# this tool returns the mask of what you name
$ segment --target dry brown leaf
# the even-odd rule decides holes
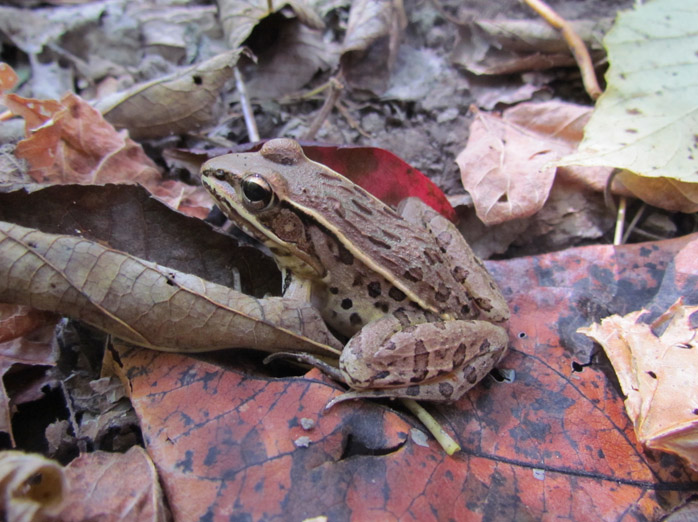
[[[2,495],[2,502],[0,510],[3,514],[3,519],[14,522],[39,522],[46,520],[47,516],[54,515],[60,510],[67,487],[63,469],[57,462],[45,458],[39,455],[29,454],[18,451],[2,451],[0,455],[0,491]]]
[[[370,90],[381,94],[387,88],[391,70],[395,62],[401,34],[406,25],[406,17],[401,2],[393,0],[358,0],[352,2],[347,29],[342,46],[342,70],[348,82],[352,87]]]
[[[216,102],[224,83],[232,77],[232,69],[236,64],[241,51],[233,50],[215,56],[206,61],[162,78],[137,85],[126,91],[118,93],[98,102],[95,106],[114,127],[128,129],[134,139],[156,138],[176,134],[183,134],[195,131],[212,122],[216,116]]]
[[[558,31],[552,28],[544,20],[479,20],[470,24],[461,26],[459,30],[459,39],[451,57],[452,61],[463,66],[472,73],[480,75],[491,75],[510,74],[518,72],[548,69],[555,67],[575,65],[575,61],[570,52],[568,46]],[[602,52],[601,38],[610,25],[611,20],[599,20],[601,21],[581,20],[572,21],[571,25],[592,50]]]
[[[15,113],[25,118],[28,137],[17,144],[15,155],[19,158],[27,160],[30,166],[29,175],[38,182],[96,184],[119,180],[126,180],[147,185],[160,178],[156,165],[145,154],[140,146],[134,142],[124,133],[117,133],[110,124],[104,121],[100,114],[82,99],[69,92],[60,102],[52,100],[43,101],[29,100],[12,94],[4,96],[7,106]]]
[[[270,3],[266,0],[218,0],[219,18],[229,47],[235,49],[241,46],[250,35],[257,24],[264,18],[286,7],[290,6],[300,21],[309,27],[319,29],[324,27],[323,21],[314,10],[310,3],[303,0],[289,0]],[[272,10],[268,10],[271,4]]]
[[[11,404],[17,405],[18,403],[36,400],[36,387],[40,388],[44,382],[28,382],[22,379],[18,389],[7,389],[4,377],[16,364],[25,367],[43,366],[48,367],[55,366],[57,355],[52,348],[52,343],[57,317],[51,314],[22,306],[0,303],[0,431],[8,434],[13,445],[15,441],[11,423]]]
[[[617,176],[618,180],[636,197],[654,206],[676,212],[692,213],[698,211],[698,183],[687,182],[671,177],[651,177],[639,175],[627,170],[621,170]]]
[[[70,463],[65,469],[65,474],[69,484],[62,509],[59,515],[60,520],[64,522],[80,522],[88,520],[115,521],[163,522],[168,520],[168,513],[164,503],[162,491],[159,484],[158,475],[152,461],[144,449],[135,445],[124,454],[99,451],[81,455]]]
[[[297,20],[288,20],[281,24],[276,33],[273,44],[257,52],[258,62],[245,68],[245,77],[250,79],[246,82],[248,93],[256,99],[273,99],[299,91],[306,84],[320,71],[334,68],[339,60],[338,48],[335,44],[323,40],[322,32],[308,27]]]
[[[492,225],[529,216],[537,212],[545,203],[556,174],[555,167],[552,162],[573,150],[581,139],[584,125],[590,114],[589,108],[572,104],[553,101],[542,103],[524,103],[505,111],[501,117],[474,109],[475,116],[466,148],[457,157],[464,187],[472,196],[478,216],[485,224]],[[558,170],[559,175],[596,190],[601,190],[610,174],[610,169],[576,169]]]
[[[268,351],[302,351],[321,354],[338,353],[342,348],[326,328],[316,309],[308,303],[282,298],[257,299],[191,275],[136,258],[79,237],[48,234],[3,222],[0,228],[0,301],[22,304],[76,318],[129,342],[159,350],[197,352],[236,347],[245,347]]]
[[[650,326],[639,321],[646,310],[635,311],[625,316],[613,315],[589,326],[577,330],[601,344],[613,366],[624,394],[626,411],[633,422],[638,438],[647,448],[675,453],[686,459],[691,467],[698,472],[698,397],[695,392],[698,387],[698,362],[695,317],[698,317],[698,306],[684,306],[680,299]],[[658,336],[654,331],[668,321],[667,327]]]

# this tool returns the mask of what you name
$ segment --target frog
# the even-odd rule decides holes
[[[309,354],[294,354],[296,358],[317,367],[351,389],[333,402],[354,398],[396,398],[446,402],[456,401],[491,371],[507,352],[509,308],[498,286],[453,223],[417,198],[408,198],[394,209],[339,173],[308,158],[298,142],[287,137],[267,140],[257,152],[227,154],[209,159],[201,167],[201,181],[221,211],[243,231],[267,247],[283,274],[283,295],[311,302],[331,330],[346,343],[335,365]]]

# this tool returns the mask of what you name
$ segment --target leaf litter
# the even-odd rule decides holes
[[[123,11],[128,17],[119,19],[118,10],[121,2],[109,2],[100,13],[100,24],[88,23],[35,37],[28,32],[22,45],[31,58],[26,65],[19,64],[20,77],[39,76],[43,70],[34,56],[39,50],[62,57],[63,63],[70,62],[69,73],[85,79],[80,85],[85,95],[102,96],[106,93],[117,93],[126,108],[132,99],[134,103],[118,124],[147,145],[148,154],[155,157],[167,147],[180,147],[184,150],[203,141],[226,147],[244,139],[246,131],[240,117],[243,94],[228,81],[234,61],[223,58],[232,52],[218,41],[223,35],[235,43],[233,49],[242,42],[254,43],[258,64],[246,63],[243,72],[251,87],[257,80],[259,88],[249,89],[256,107],[258,123],[266,137],[282,134],[298,137],[309,123],[308,107],[319,108],[318,95],[298,98],[299,92],[309,80],[316,85],[337,68],[337,49],[344,49],[341,66],[353,90],[346,91],[336,106],[337,112],[318,127],[318,137],[339,143],[361,140],[369,128],[374,141],[394,150],[437,180],[453,194],[452,201],[468,201],[466,197],[454,197],[463,190],[455,182],[458,171],[445,157],[455,158],[463,149],[470,119],[499,118],[511,127],[494,140],[514,148],[498,150],[499,159],[520,156],[521,160],[505,163],[505,168],[494,168],[489,189],[479,194],[476,188],[468,189],[479,213],[498,224],[488,229],[477,218],[471,208],[458,208],[460,215],[468,215],[462,226],[466,233],[478,231],[484,239],[484,250],[510,256],[517,251],[541,254],[535,257],[500,262],[488,265],[498,280],[507,283],[505,291],[517,313],[512,321],[513,353],[504,363],[517,371],[517,381],[506,385],[492,381],[479,386],[465,403],[443,408],[439,412],[466,451],[466,462],[444,460],[442,456],[432,460],[429,476],[434,477],[432,483],[419,481],[410,488],[392,489],[386,514],[400,513],[403,518],[428,518],[437,510],[439,517],[464,517],[475,504],[465,508],[446,486],[453,478],[470,492],[477,491],[492,481],[491,458],[502,462],[502,451],[514,451],[504,456],[507,462],[524,461],[535,468],[545,470],[544,480],[533,481],[530,498],[520,499],[516,484],[524,471],[515,466],[501,467],[498,482],[503,485],[495,499],[485,493],[468,495],[471,503],[479,498],[500,510],[510,507],[509,502],[518,502],[528,510],[535,504],[534,497],[550,498],[552,491],[546,481],[556,480],[556,491],[561,491],[567,500],[559,506],[573,505],[578,520],[598,518],[613,519],[630,510],[636,516],[652,519],[662,515],[667,505],[677,505],[677,497],[669,504],[655,492],[656,483],[666,490],[682,490],[698,481],[675,461],[659,461],[650,453],[638,453],[632,442],[632,430],[623,425],[624,415],[619,400],[604,374],[593,366],[576,375],[569,369],[592,360],[591,346],[570,341],[571,328],[581,326],[582,319],[598,319],[610,313],[626,313],[641,306],[651,306],[651,294],[661,301],[673,301],[680,293],[690,300],[696,288],[683,279],[695,277],[695,271],[683,264],[678,274],[672,266],[671,257],[678,247],[660,241],[638,249],[610,250],[602,248],[570,249],[560,255],[543,253],[551,249],[561,248],[602,235],[609,229],[608,217],[596,203],[605,174],[591,175],[586,171],[573,175],[565,169],[555,169],[535,159],[555,160],[570,151],[578,137],[571,139],[564,137],[569,126],[564,117],[549,125],[548,133],[530,126],[548,114],[537,116],[526,107],[507,112],[502,115],[465,116],[470,102],[466,93],[475,80],[450,68],[443,51],[458,31],[459,27],[442,23],[465,13],[456,6],[444,5],[456,15],[443,18],[441,12],[428,5],[410,6],[405,11],[411,24],[405,33],[398,4],[367,2],[353,5],[350,11],[318,5],[295,4],[275,9],[276,22],[293,34],[293,24],[315,40],[304,37],[286,40],[271,53],[260,52],[274,47],[266,47],[255,30],[262,26],[269,14],[267,4],[219,3],[225,22],[221,29],[205,8],[173,6],[161,7],[161,16],[154,16],[152,10],[129,7]],[[190,469],[205,470],[200,465],[213,466],[218,470],[208,478],[214,481],[224,476],[241,491],[237,511],[261,515],[255,496],[275,489],[249,489],[246,485],[269,479],[269,466],[278,463],[279,450],[287,446],[294,463],[286,465],[307,471],[278,485],[293,494],[280,501],[301,518],[345,509],[376,516],[383,504],[371,494],[377,484],[395,484],[406,463],[401,458],[431,459],[439,453],[429,439],[427,448],[405,438],[410,428],[390,417],[390,410],[371,404],[361,404],[361,415],[354,414],[358,405],[346,405],[340,414],[317,418],[307,412],[321,411],[319,404],[337,391],[320,374],[309,374],[303,379],[293,379],[269,396],[260,396],[257,402],[247,403],[243,382],[231,386],[226,382],[244,377],[253,395],[263,387],[272,390],[272,385],[285,382],[262,377],[258,382],[250,377],[250,366],[244,363],[244,356],[231,362],[231,366],[203,365],[193,358],[139,351],[119,346],[114,368],[124,367],[121,376],[127,386],[139,390],[132,396],[151,452],[161,470],[166,495],[179,516],[189,517],[193,511],[202,508],[210,513],[233,513],[230,503],[216,497],[215,490],[200,489],[202,502],[191,507],[186,500],[193,484]],[[555,88],[555,82],[563,77],[568,81],[575,76],[558,67],[546,73],[532,73],[524,65],[521,72],[491,82],[489,107],[539,96]],[[166,377],[161,376],[160,385],[169,390],[152,397],[148,391],[158,388],[158,379],[150,380],[148,374],[157,368],[156,359],[173,374],[181,376],[180,382],[206,397],[197,403],[211,405],[211,411],[221,406],[213,397],[221,390],[227,405],[231,396],[242,404],[254,404],[250,411],[257,414],[248,418],[249,406],[219,409],[214,421],[207,420],[208,408],[190,411],[173,384],[164,384]],[[356,475],[359,460],[343,459],[341,454],[354,455],[364,452],[366,447],[390,456],[391,464],[385,475],[370,473],[365,483],[355,482],[349,490],[341,487],[347,477]],[[248,432],[244,423],[237,439],[223,438],[227,442],[220,446],[220,430],[230,430],[229,418],[244,418],[252,422],[267,410],[278,423],[257,427],[257,431]],[[177,201],[188,200],[202,217],[208,206],[177,179],[163,181],[154,175],[151,190],[171,184],[171,198]],[[335,455],[323,469],[329,474],[321,480],[328,486],[326,498],[318,505],[312,503],[306,495],[315,490],[307,479],[312,470],[317,470],[323,455]],[[558,419],[567,418],[612,419],[604,433],[610,434],[607,440],[599,442],[598,431],[557,426]],[[526,425],[528,434],[536,412],[529,405],[555,399],[544,409],[552,415],[534,420],[551,431],[537,438],[525,437],[517,430]],[[274,63],[283,63],[284,45],[289,46],[288,57],[295,53],[303,62],[300,67],[284,69],[291,77],[287,83],[274,77]],[[412,77],[422,93],[425,85],[419,66],[426,71],[441,70],[444,80],[430,83],[429,93],[419,98],[410,93]],[[594,477],[572,485],[564,468],[547,456],[561,453],[580,476]],[[619,485],[613,492],[613,505],[595,507],[590,511],[581,499],[610,495],[608,486],[610,482]],[[383,9],[383,27],[376,32],[357,15],[372,9]],[[62,110],[58,101],[44,105],[34,117],[39,127]],[[208,59],[218,60],[222,65],[209,80],[197,83],[198,69]],[[104,30],[101,25],[120,28],[120,42],[109,36],[76,38],[87,26],[94,36]],[[287,426],[301,426],[297,419],[311,417],[317,427],[311,432],[292,433]],[[191,119],[167,111],[168,100],[173,109],[200,107],[202,117],[196,114]],[[494,18],[493,6],[481,6],[477,13],[482,28]],[[54,446],[68,435],[66,425],[60,421],[52,425]],[[597,19],[596,7],[576,6],[575,16],[581,19]],[[59,138],[51,137],[58,145],[55,151],[69,150],[73,139],[69,133],[59,133]],[[255,464],[250,467],[250,460],[239,464],[232,456],[238,449],[235,440],[241,440],[241,454],[254,455]],[[169,82],[183,80],[184,89],[179,98],[168,96]],[[278,99],[288,95],[300,100],[297,110],[288,105],[279,108]],[[603,411],[585,409],[588,404],[598,404],[599,398],[595,394],[598,389],[605,390]],[[537,388],[534,382],[548,380],[544,388],[557,392],[536,399]],[[508,433],[513,437],[509,445],[498,436],[486,437],[487,433],[496,423],[499,427],[494,433]],[[482,172],[479,162],[471,162],[462,174],[473,177]],[[147,161],[122,169],[130,179],[144,165],[154,166]],[[391,93],[385,98],[355,96],[360,88],[378,93]],[[94,164],[86,163],[85,176],[103,179]],[[244,25],[234,28],[238,13],[254,13]],[[57,206],[54,221],[64,221],[70,207],[67,202],[62,211]],[[21,79],[22,98],[32,98],[31,84]],[[82,161],[89,156],[89,147],[82,144],[74,157]],[[564,450],[564,440],[576,440],[581,445],[576,450]],[[292,443],[300,437],[308,437],[308,448],[298,448]],[[220,96],[219,112],[212,112],[207,102]],[[643,283],[634,279],[634,272],[645,274],[645,270],[653,275]],[[535,361],[548,361],[548,365],[529,372],[527,367]],[[132,35],[143,34],[145,46],[134,47]],[[185,179],[195,174],[195,162],[187,175],[186,167],[178,174]],[[520,148],[522,143],[519,138],[534,136],[528,148]],[[409,75],[398,74],[406,64],[416,67]],[[508,270],[520,270],[525,266],[527,275],[506,275]],[[587,401],[569,398],[575,387]],[[410,60],[403,57],[426,55],[431,52],[429,60]],[[50,18],[52,10],[36,10],[35,15]],[[342,24],[352,19],[351,31],[344,35]],[[385,437],[385,433],[398,434],[380,442],[370,436]],[[277,411],[273,403],[284,400],[285,409]],[[107,426],[110,418],[104,417],[102,424],[98,417],[95,426]],[[608,262],[616,254],[623,261],[620,265]],[[216,386],[207,384],[214,375],[221,378]],[[191,429],[186,419],[196,417],[199,421]],[[402,85],[390,87],[391,80],[400,77]],[[172,416],[180,414],[181,426],[173,424]],[[109,380],[95,379],[94,386],[101,382],[109,389]],[[558,330],[549,334],[544,325],[550,325],[554,330],[556,321]],[[100,48],[99,41],[108,43],[109,53]],[[415,41],[414,28],[425,29]],[[169,41],[166,37],[169,31],[180,36]],[[362,418],[373,419],[371,426],[362,424]],[[121,259],[128,263],[133,259],[123,252]],[[309,390],[317,395],[306,404]],[[149,142],[141,132],[153,132]],[[83,239],[81,243],[94,248],[98,246]],[[476,131],[472,128],[470,132],[474,147]],[[573,11],[575,6],[561,5],[562,9]],[[128,139],[122,129],[122,148]],[[148,126],[147,117],[160,124]],[[421,54],[409,54],[407,45]],[[147,94],[144,102],[138,98],[140,92]],[[325,49],[318,47],[320,41],[328,42]],[[353,40],[362,42],[360,46],[349,45]],[[554,52],[564,54],[564,48],[557,47]],[[485,43],[493,49],[501,43]],[[204,22],[189,25],[187,21],[199,20]],[[528,29],[528,23],[521,23],[520,29]],[[119,223],[115,220],[113,229],[118,231]],[[26,155],[28,160],[34,159],[34,153]],[[105,287],[97,285],[96,289],[101,293]],[[473,424],[473,417],[481,420],[479,424]],[[413,499],[429,499],[426,504]],[[264,91],[265,83],[274,88]],[[154,94],[160,87],[164,95]],[[81,47],[74,45],[76,41],[84,42]],[[284,439],[279,439],[279,433],[286,433]],[[526,59],[515,58],[521,65]],[[317,19],[322,19],[325,25],[317,24]],[[208,453],[202,453],[201,448],[209,448]],[[581,446],[590,448],[580,453]],[[97,152],[99,158],[107,152]],[[133,227],[122,222],[121,227]],[[54,237],[48,241],[62,241]],[[163,281],[168,278],[166,268]],[[467,466],[469,474],[462,474]]]

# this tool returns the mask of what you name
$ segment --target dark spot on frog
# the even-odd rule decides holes
[[[376,246],[384,249],[389,250],[392,248],[391,245],[372,236],[367,236],[367,239]]]
[[[348,310],[353,307],[353,303],[351,299],[347,298],[345,298],[341,301],[341,305],[342,309],[347,310]]]
[[[337,257],[340,262],[346,265],[352,265],[354,261],[354,255],[340,243],[338,243],[338,253]]]
[[[358,326],[363,324],[363,320],[359,314],[355,312],[350,315],[350,324],[353,326]]]
[[[335,295],[338,294],[339,290],[337,287],[330,287],[329,290],[330,293]]]
[[[373,215],[373,211],[369,208],[361,203],[355,199],[352,198],[351,201],[356,208],[361,212],[369,216]]]
[[[454,353],[452,362],[453,368],[457,368],[461,366],[465,360],[466,355],[467,351],[467,347],[465,343],[460,343]]]
[[[386,315],[389,311],[389,307],[387,303],[378,301],[374,303],[374,307],[381,310]]]
[[[469,305],[467,304],[466,304],[462,306],[460,312],[462,316],[469,316],[471,312],[471,309]]]
[[[451,244],[452,240],[452,235],[448,232],[444,231],[437,236],[437,241],[443,245],[443,246],[447,247]]]
[[[480,297],[479,298],[475,298],[475,302],[479,309],[484,311],[487,312],[492,311],[493,307],[489,299]]]
[[[442,303],[448,300],[451,294],[451,289],[441,282],[437,291],[435,294],[435,300]]]
[[[390,341],[384,345],[383,348],[386,350],[393,351],[397,348],[396,344],[392,341]]]
[[[644,247],[642,247],[639,252],[641,257],[649,257],[652,252],[652,250],[648,248]]]
[[[380,282],[376,281],[375,281],[368,284],[367,287],[369,297],[373,298],[377,297],[381,295],[381,286]]]
[[[414,343],[414,352],[413,369],[414,375],[410,378],[410,382],[422,382],[428,376],[429,357],[429,353],[423,341],[420,339]],[[407,331],[409,327],[403,331]]]
[[[407,314],[403,308],[399,308],[393,312],[393,316],[399,321],[402,327],[404,327],[409,326],[410,322],[409,318]]]
[[[449,398],[452,396],[454,390],[453,386],[449,383],[445,382],[441,382],[440,384],[439,382],[439,390],[440,394],[444,397]]]
[[[422,281],[423,277],[423,272],[421,268],[417,267],[411,267],[403,273],[403,277],[408,280],[413,282],[417,282]]]
[[[469,384],[474,385],[477,381],[477,371],[475,367],[469,366],[464,369],[464,378]]]
[[[383,379],[389,376],[390,374],[390,372],[386,370],[379,372],[376,374],[372,380]]]
[[[415,397],[419,395],[420,391],[420,386],[418,385],[410,385],[405,391],[406,395],[411,397]]]
[[[403,301],[406,297],[405,293],[399,289],[393,286],[389,291],[388,294],[392,299],[399,302]]]
[[[362,274],[358,273],[356,273],[354,279],[352,283],[352,287],[362,286],[363,284],[363,278]]]
[[[479,353],[481,353],[481,354],[486,352],[489,351],[490,345],[491,347],[489,340],[485,339],[482,343],[479,348]]]

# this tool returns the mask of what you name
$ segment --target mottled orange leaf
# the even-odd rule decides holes
[[[512,349],[500,366],[517,372],[513,383],[486,380],[460,401],[450,406],[430,406],[464,450],[450,458],[430,439],[425,448],[411,431],[420,425],[380,403],[364,401],[342,403],[326,413],[322,407],[340,391],[315,371],[303,377],[273,378],[253,375],[232,356],[225,368],[183,356],[132,349],[119,352],[148,448],[161,473],[165,491],[178,519],[248,517],[252,519],[326,517],[330,519],[424,520],[515,519],[523,513],[532,520],[561,518],[578,521],[657,519],[698,489],[698,476],[671,455],[642,450],[610,372],[596,356],[597,347],[575,330],[611,313],[625,313],[643,306],[657,314],[680,294],[690,301],[698,301],[698,269],[695,264],[696,235],[675,240],[618,247],[605,245],[487,264],[513,309],[510,324]]]

